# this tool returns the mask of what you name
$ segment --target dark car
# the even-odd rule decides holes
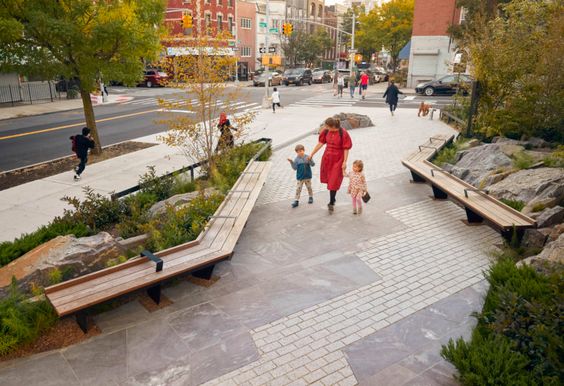
[[[269,74],[269,86],[274,86],[281,85],[282,81],[282,76],[279,72],[275,71],[270,71]],[[253,82],[254,87],[260,86],[264,86],[265,85],[266,73],[265,74],[264,72],[259,75],[254,77]]]
[[[459,90],[464,93],[467,93],[467,91],[470,87],[472,80],[470,76],[463,74],[455,74],[451,75],[448,75],[433,81],[418,83],[415,89],[416,93],[431,96],[437,94],[445,94],[449,95],[456,94]]]
[[[150,88],[154,86],[164,86],[168,78],[168,74],[164,72],[154,69],[149,69],[144,72],[144,80],[139,84]]]
[[[290,84],[295,84],[296,86],[300,86],[306,83],[310,85],[312,84],[312,73],[311,69],[299,68],[294,69],[286,70],[283,77],[283,83],[287,86]]]
[[[321,84],[325,83],[329,83],[333,80],[328,70],[319,70],[317,71],[313,71],[312,74],[312,82],[315,83],[321,83]]]

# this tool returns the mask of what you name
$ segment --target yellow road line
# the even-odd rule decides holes
[[[11,135],[0,137],[0,140],[6,140],[25,136],[39,134],[54,131],[60,130],[73,127],[83,126],[87,123],[84,122],[79,123],[67,125],[51,128],[38,130],[30,132],[23,133]],[[118,119],[140,115],[158,111],[161,109],[154,109],[150,110],[113,117],[100,119],[95,122],[103,122]]]

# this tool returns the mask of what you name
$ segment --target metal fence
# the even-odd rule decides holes
[[[0,85],[0,104],[9,104],[13,105],[22,103],[27,104],[31,104],[42,101],[44,102],[49,101],[53,101],[62,97],[61,92],[57,91],[56,83],[49,81],[47,82],[25,82],[18,85]]]

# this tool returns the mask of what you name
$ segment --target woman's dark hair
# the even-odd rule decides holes
[[[82,130],[82,135],[84,136],[88,136],[86,135],[90,134],[90,129],[87,127],[83,127]]]
[[[326,125],[333,128],[341,128],[340,124],[340,120],[336,118],[330,117],[325,120],[325,125]]]

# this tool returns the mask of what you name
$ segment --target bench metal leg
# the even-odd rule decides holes
[[[467,207],[465,207],[466,212],[467,216],[468,223],[482,223],[484,219],[483,218],[483,217],[479,215]]]
[[[424,178],[423,178],[419,175],[413,171],[411,171],[412,178],[412,182],[417,183],[424,183],[426,182]]]
[[[432,184],[432,188],[435,200],[436,199],[447,199],[448,197],[447,193],[442,190],[436,186]]]
[[[520,228],[518,229],[501,230],[501,234],[506,243],[510,245],[514,242],[518,243],[516,244],[518,245],[513,245],[513,247],[517,247],[520,245],[524,235],[524,230]],[[514,237],[515,234],[515,239]]]
[[[215,265],[211,265],[209,266],[204,268],[197,271],[192,272],[193,276],[201,279],[210,280],[212,276],[213,271],[215,267]]]
[[[151,287],[147,289],[147,293],[150,298],[158,305],[160,303],[161,293],[161,284],[157,284],[157,285]]]
[[[83,332],[85,335],[88,331],[88,326],[87,315],[86,311],[80,311],[75,314],[76,321],[79,326]]]

